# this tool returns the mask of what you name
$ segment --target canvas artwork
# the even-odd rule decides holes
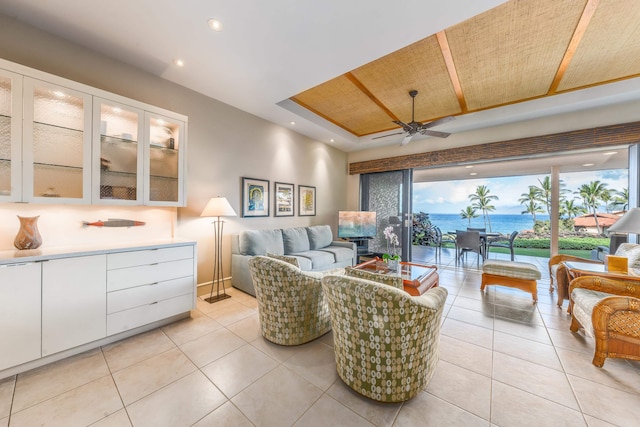
[[[299,185],[299,216],[316,216],[316,188],[311,186],[307,186]]]
[[[242,186],[243,190],[242,195],[243,204],[242,215],[244,217],[256,217],[269,216],[269,181],[265,180],[242,177]]]
[[[294,185],[292,184],[276,182],[275,185],[274,196],[275,194],[275,201],[274,216],[278,217],[285,216],[294,216]]]

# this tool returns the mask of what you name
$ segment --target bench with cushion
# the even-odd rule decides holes
[[[488,260],[484,262],[482,269],[483,271],[482,277],[481,290],[484,290],[487,285],[499,285],[511,287],[523,290],[531,293],[534,303],[537,301],[537,280],[541,278],[541,273],[535,265],[530,263],[498,260]]]

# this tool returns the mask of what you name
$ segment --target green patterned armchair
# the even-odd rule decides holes
[[[328,302],[331,315],[336,363],[339,376],[350,388],[371,399],[384,402],[398,402],[410,399],[426,387],[434,372],[439,356],[439,335],[444,304],[447,296],[447,289],[434,287],[421,296],[412,296],[404,291],[388,285],[353,277],[328,275],[322,279],[322,286]]]
[[[325,334],[331,329],[330,317],[327,303],[323,294],[321,282],[322,274],[303,271],[291,264],[281,260],[262,256],[254,256],[248,262],[254,285],[258,304],[261,333],[268,340],[279,345],[298,345],[308,342]]]

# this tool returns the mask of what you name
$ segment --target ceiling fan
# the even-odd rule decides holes
[[[414,118],[415,110],[415,98],[418,94],[418,90],[412,90],[408,92],[412,99],[412,119],[410,123],[405,123],[399,120],[395,120],[392,122],[402,127],[403,131],[373,138],[371,139],[377,139],[400,134],[406,134],[404,139],[402,140],[401,145],[405,145],[412,139],[414,135],[419,134],[443,138],[449,137],[450,133],[435,131],[429,129],[429,128],[440,125],[455,119],[453,116],[449,116],[427,123],[416,122]]]

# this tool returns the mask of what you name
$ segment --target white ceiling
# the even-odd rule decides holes
[[[322,1],[264,0],[1,0],[0,12],[59,36],[283,126],[346,151],[350,151],[396,143],[393,138],[371,141],[371,136],[359,139],[292,104],[287,98],[503,3],[505,0],[402,0],[393,2],[378,0],[326,0]],[[466,115],[437,129],[449,132],[458,132],[640,98],[640,78]],[[220,19],[225,29],[215,33],[206,25],[209,18]],[[181,69],[172,64],[178,57],[186,63]]]

